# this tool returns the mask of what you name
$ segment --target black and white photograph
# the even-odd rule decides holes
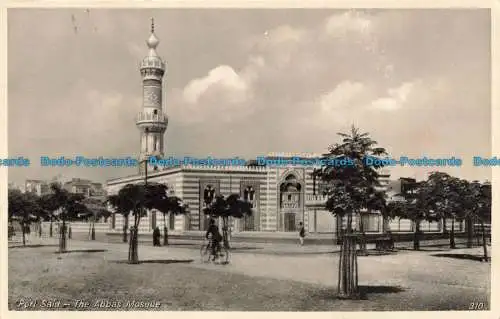
[[[247,7],[151,7],[101,7],[96,4],[52,7],[6,7],[6,47],[6,152],[0,160],[9,187],[3,187],[2,226],[7,260],[3,262],[2,289],[6,289],[5,313],[24,311],[184,311],[335,312],[409,311],[469,311],[471,316],[492,311],[492,195],[493,173],[500,167],[500,153],[494,154],[493,9],[472,7],[428,8],[325,7]]]

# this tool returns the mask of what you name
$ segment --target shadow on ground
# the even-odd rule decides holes
[[[60,254],[77,253],[90,253],[105,252],[109,250],[101,249],[89,249],[87,250],[69,250],[61,253],[59,252],[55,252],[55,254]],[[57,246],[56,244],[55,246]]]
[[[484,260],[484,256],[475,255],[467,254],[454,254],[448,253],[450,254],[434,254],[430,256],[439,257],[444,257],[457,259],[461,259],[478,261],[482,261]],[[488,260],[491,260],[489,257]]]
[[[365,255],[362,251],[358,251],[358,256],[362,257],[371,256],[379,256],[392,255],[397,254],[398,250],[394,249],[396,250],[390,251],[368,250]]]
[[[256,250],[261,250],[264,248],[260,247],[234,247],[229,249],[231,250],[229,251],[239,251]]]
[[[9,249],[14,248],[32,248],[49,247],[56,247],[59,245],[47,245],[39,244],[36,244],[32,245],[24,245],[26,246],[20,245],[10,246],[8,247]]]
[[[181,260],[170,259],[166,259],[164,260],[143,260],[139,261],[139,264],[166,264],[185,263],[191,263],[195,260],[191,259]],[[119,260],[117,261],[113,261],[113,263],[124,264],[129,264],[129,262],[125,260]]]
[[[272,251],[270,252],[260,252],[263,254],[273,255],[280,256],[288,256],[315,255],[324,255],[335,254],[339,253],[338,251],[334,251],[316,252],[299,252],[301,251],[295,252],[286,252]]]
[[[449,247],[437,248],[432,248],[422,247],[418,250],[412,249],[414,248],[404,247],[398,247],[397,250],[404,251],[408,251],[427,252],[435,252],[450,251],[450,249]]]
[[[400,293],[406,291],[402,287],[396,286],[359,286],[359,296],[352,299],[361,300],[368,300],[370,295],[383,294],[389,294]],[[338,299],[338,293],[337,289],[333,288],[326,289],[321,289],[315,292],[310,293],[311,298],[317,298],[321,300],[331,300]]]

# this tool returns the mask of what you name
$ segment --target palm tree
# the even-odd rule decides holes
[[[188,205],[183,202],[179,197],[173,196],[166,196],[166,194],[164,198],[155,203],[154,208],[161,212],[163,214],[164,226],[164,246],[168,245],[168,231],[166,219],[166,216],[171,214],[176,215],[184,215],[189,213]]]
[[[334,215],[342,218],[347,216],[347,229],[343,232],[339,266],[338,295],[342,298],[354,298],[359,296],[356,244],[360,236],[362,249],[365,250],[364,237],[353,234],[352,225],[353,215],[361,216],[362,211],[366,210],[376,187],[380,186],[378,170],[384,165],[380,162],[375,162],[371,165],[367,165],[366,158],[378,159],[387,153],[384,148],[376,147],[377,142],[371,139],[368,133],[361,133],[353,125],[350,134],[337,133],[343,139],[341,143],[329,147],[329,153],[324,155],[325,165],[315,174],[328,184],[328,199],[325,207]],[[347,161],[347,165],[334,166],[330,164],[332,160],[337,161],[342,160]]]
[[[123,213],[128,211],[133,213],[134,219],[134,224],[131,228],[131,235],[129,247],[128,263],[135,264],[139,263],[138,254],[138,231],[141,217],[146,216],[147,211],[159,206],[159,205],[166,196],[167,187],[164,185],[156,183],[148,183],[146,184],[128,184],[119,190],[117,195],[108,197],[108,202],[115,208],[117,212]]]
[[[231,194],[226,198],[222,195],[217,195],[214,200],[205,208],[204,213],[211,216],[213,218],[221,218],[223,223],[223,228],[222,226],[223,233],[223,237],[224,247],[228,249],[230,248],[228,232],[229,220],[230,217],[236,218],[240,219],[246,216],[251,216],[253,212],[250,203],[241,199],[239,194]]]

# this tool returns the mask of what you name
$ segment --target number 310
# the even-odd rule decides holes
[[[469,310],[483,310],[485,307],[484,303],[482,302],[471,302],[469,306]]]

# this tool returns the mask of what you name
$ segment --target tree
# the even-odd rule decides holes
[[[422,221],[436,221],[440,219],[440,215],[433,209],[433,201],[436,196],[436,191],[428,181],[422,181],[418,182],[415,182],[410,189],[405,195],[404,209],[398,211],[402,214],[398,217],[411,220],[414,225],[414,241],[413,245],[415,250],[420,250],[420,242],[422,234],[420,227]]]
[[[388,210],[388,204],[387,195],[385,191],[379,190],[375,190],[368,199],[367,204],[368,209],[372,211],[377,211],[382,215],[383,221],[383,226],[382,228],[384,234],[390,229],[388,229],[388,223],[392,216]]]
[[[468,184],[468,189],[467,194],[464,200],[465,206],[468,210],[467,214],[470,214],[471,219],[478,220],[481,226],[482,233],[483,255],[484,255],[483,260],[488,262],[488,257],[486,237],[486,233],[485,224],[491,224],[491,210],[492,200],[491,185],[489,182],[481,183],[477,181],[474,181]]]
[[[52,183],[50,187],[52,192],[50,195],[50,200],[52,201],[55,208],[55,215],[58,220],[62,221],[62,227],[60,228],[59,247],[59,252],[62,253],[66,252],[67,244],[66,240],[67,230],[66,222],[77,219],[78,216],[86,212],[86,208],[82,202],[85,197],[81,194],[77,194],[71,193],[64,189],[58,183]]]
[[[223,234],[223,240],[225,248],[229,249],[230,248],[228,232],[229,220],[230,217],[236,218],[240,219],[246,216],[251,216],[253,212],[250,203],[241,199],[239,194],[231,194],[226,198],[222,195],[217,195],[214,200],[204,209],[204,213],[208,215],[213,218],[221,218],[223,223],[223,228],[222,226]]]
[[[15,189],[8,189],[8,203],[9,221],[16,220],[20,223],[22,231],[23,242],[23,246],[27,245],[26,244],[26,233],[27,229],[33,221],[38,221],[41,217],[41,211],[40,207],[38,203],[38,198],[36,194],[30,193],[23,193],[19,190]]]
[[[53,238],[53,223],[54,219],[57,219],[55,215],[55,211],[56,211],[58,207],[56,202],[52,200],[52,194],[45,194],[40,197],[40,205],[42,209],[44,212],[45,219],[46,219],[50,221],[49,230],[49,236]]]
[[[128,184],[121,188],[116,196],[112,196],[108,197],[108,202],[115,208],[117,212],[131,212],[134,217],[134,224],[131,230],[131,235],[129,247],[128,263],[135,264],[139,263],[138,254],[138,231],[141,217],[146,216],[147,215],[147,211],[159,206],[159,205],[166,196],[167,187],[164,185],[156,183],[148,183],[146,184]]]
[[[168,245],[168,231],[166,219],[166,215],[171,215],[169,214],[178,215],[184,215],[189,213],[188,205],[183,202],[179,197],[173,196],[166,196],[154,203],[154,208],[161,212],[163,214],[164,226],[164,245]]]
[[[91,218],[91,222],[89,226],[89,236],[91,240],[95,240],[95,224],[96,220],[102,217],[108,217],[112,213],[108,211],[106,206],[106,202],[98,198],[92,197],[88,197],[83,200],[82,204],[86,207],[86,211],[78,217],[89,219],[87,218]]]
[[[120,201],[124,201],[126,199],[124,199],[117,194],[113,195],[109,195],[107,198],[107,202],[110,206],[114,208],[114,210],[113,214],[118,214],[122,215],[124,220],[122,241],[127,244],[128,240],[129,217],[131,210],[130,208],[129,210],[129,206],[125,201],[124,203],[120,203]]]
[[[456,249],[455,234],[455,220],[463,220],[465,216],[462,201],[466,187],[462,180],[442,172],[432,172],[428,178],[428,184],[431,189],[432,187],[433,198],[431,198],[429,203],[430,205],[429,209],[433,210],[442,218],[443,222],[448,218],[452,219],[451,224],[451,230],[449,233],[450,249]],[[445,222],[442,227],[445,228]]]
[[[362,221],[360,225],[361,236],[354,234],[352,228],[352,219],[354,214],[359,216],[369,208],[369,204],[374,196],[376,187],[380,186],[378,170],[384,166],[379,157],[386,154],[385,148],[376,147],[377,142],[371,139],[368,133],[361,133],[353,125],[350,134],[338,133],[343,142],[329,147],[329,153],[324,155],[324,164],[315,175],[321,178],[323,182],[328,183],[326,208],[334,215],[342,218],[347,216],[347,229],[343,232],[339,266],[338,295],[342,298],[356,298],[359,294],[356,244],[361,237],[361,250],[366,250],[362,227]]]

